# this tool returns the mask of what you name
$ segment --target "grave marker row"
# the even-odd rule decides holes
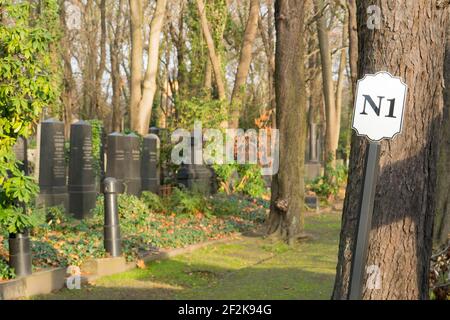
[[[87,217],[95,206],[97,193],[93,154],[92,129],[89,123],[80,121],[71,125],[70,149],[68,179],[67,174],[65,150],[64,123],[54,119],[49,119],[41,123],[39,177],[40,194],[36,204],[44,206],[62,206],[67,209],[70,214],[79,219]],[[158,156],[159,140],[157,136],[152,134],[144,137],[142,151],[139,137],[133,134],[125,135],[117,133],[109,134],[107,141],[108,145],[106,160],[101,156],[102,167],[106,163],[107,170],[105,176],[115,178],[121,182],[122,190],[119,191],[135,195],[139,195],[143,189],[157,193],[159,189]],[[18,150],[23,146],[17,145]],[[104,169],[101,169],[103,178]]]

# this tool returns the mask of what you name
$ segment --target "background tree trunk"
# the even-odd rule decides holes
[[[231,115],[230,128],[239,128],[239,116],[244,104],[245,88],[248,75],[252,59],[252,50],[254,41],[255,41],[258,29],[258,23],[260,11],[260,0],[250,0],[250,7],[248,19],[244,34],[239,63],[238,66],[233,90],[231,98]]]
[[[130,121],[130,126],[133,130],[139,127],[139,103],[142,97],[141,83],[142,79],[143,61],[143,9],[142,0],[130,0],[131,44],[131,74],[129,111]]]
[[[100,3],[100,60],[98,64],[98,67],[95,73],[95,88],[93,96],[93,113],[91,117],[102,119],[103,113],[102,107],[104,106],[102,92],[102,85],[103,75],[105,71],[106,65],[106,40],[107,36],[106,25],[106,0],[101,0]]]
[[[63,61],[64,69],[63,86],[61,94],[61,98],[63,105],[64,110],[63,116],[64,122],[69,125],[65,125],[65,132],[66,140],[70,135],[70,125],[73,120],[73,112],[75,108],[76,102],[76,85],[73,76],[73,72],[71,63],[70,40],[70,36],[68,28],[66,22],[66,15],[65,6],[61,5],[60,17],[60,21],[63,32],[63,35],[61,39],[61,56]]]
[[[339,136],[339,123],[338,112],[336,106],[336,101],[333,77],[332,60],[329,37],[329,32],[326,19],[324,7],[324,2],[320,0],[320,3],[315,2],[315,11],[318,12],[324,11],[317,19],[317,29],[318,35],[322,69],[323,93],[324,97],[326,120],[325,147],[325,161],[335,168],[336,151],[337,151]]]
[[[402,78],[408,85],[403,132],[392,141],[384,141],[381,146],[380,173],[376,188],[374,210],[367,265],[375,265],[380,269],[381,285],[380,290],[363,289],[363,299],[428,299],[428,283],[429,261],[431,253],[433,220],[436,198],[436,168],[438,145],[443,106],[442,91],[445,30],[448,11],[437,9],[436,0],[402,1],[381,0],[376,3],[383,9],[382,29],[367,29],[367,7],[374,3],[369,0],[360,0],[358,4],[359,60],[359,76],[384,70]],[[364,161],[367,144],[364,139],[353,135],[348,187],[344,207],[337,270],[333,299],[346,299],[348,295],[348,286],[359,212]]]
[[[347,5],[348,19],[348,24],[349,54],[350,76],[352,92],[352,101],[354,101],[354,97],[356,88],[358,68],[357,63],[358,65],[358,40],[357,25],[356,4],[356,0],[347,0],[346,5]]]
[[[338,71],[335,95],[335,106],[336,110],[335,117],[335,127],[334,129],[335,143],[336,151],[339,146],[339,142],[341,127],[341,117],[343,101],[343,94],[345,78],[345,72],[347,64],[347,51],[346,49],[348,37],[348,28],[347,26],[348,22],[348,18],[346,12],[344,14],[344,23],[342,27],[342,35],[341,42],[342,48],[340,52],[339,66]]]
[[[159,52],[161,32],[163,26],[167,3],[167,0],[158,0],[157,2],[155,11],[151,22],[149,40],[148,61],[143,83],[142,86],[142,96],[138,106],[138,117],[135,130],[142,135],[146,135],[149,131],[149,127],[154,98],[157,86],[156,81],[159,63]]]
[[[274,178],[272,184],[271,209],[268,221],[268,233],[278,233],[290,243],[299,237],[303,230],[304,186],[304,165],[306,122],[306,97],[304,55],[305,51],[304,36],[305,31],[304,16],[305,0],[277,0],[275,4],[275,20],[277,36],[276,44],[275,71],[275,83],[277,110],[277,126],[280,136],[280,161],[279,172]]]
[[[111,131],[120,132],[121,130],[121,125],[123,116],[121,108],[121,102],[122,80],[120,72],[120,61],[121,57],[120,50],[121,39],[123,35],[123,25],[122,16],[123,4],[123,0],[119,0],[115,18],[116,22],[116,27],[114,30],[111,26],[110,33],[110,53],[111,75],[112,88],[113,92],[112,97],[112,116]]]
[[[445,77],[444,96],[444,117],[442,129],[442,139],[440,143],[440,155],[438,165],[438,176],[437,199],[436,215],[435,219],[434,238],[435,245],[438,246],[442,245],[448,242],[450,230],[450,177],[449,173],[450,165],[450,23],[447,24],[447,36],[445,62],[445,69],[444,73]]]
[[[197,5],[200,17],[202,30],[208,49],[209,55],[213,70],[217,87],[218,92],[219,100],[226,100],[226,93],[224,81],[222,76],[220,59],[217,54],[212,36],[208,25],[208,21],[206,15],[205,6],[203,0],[197,0]]]

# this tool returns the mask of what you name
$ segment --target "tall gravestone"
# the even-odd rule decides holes
[[[154,193],[159,193],[160,182],[159,171],[159,139],[157,135],[153,134],[150,134],[143,138],[141,166],[142,191],[150,191]]]
[[[40,194],[38,200],[38,205],[49,206],[61,206],[68,207],[67,194],[67,189],[66,166],[64,148],[65,139],[64,134],[64,123],[54,119],[49,119],[41,123],[40,148],[39,180]]]
[[[84,121],[80,121],[71,125],[70,148],[69,175],[69,182],[68,186],[69,196],[69,213],[74,215],[75,218],[82,219],[90,216],[91,210],[95,207],[97,195],[95,181],[95,174],[93,165],[92,128],[90,124]]]
[[[107,169],[106,176],[116,178],[120,184],[118,192],[122,193],[126,192],[126,193],[139,196],[141,192],[141,166],[140,143],[139,137],[134,134],[125,135],[118,133],[113,133],[108,136],[107,159]]]

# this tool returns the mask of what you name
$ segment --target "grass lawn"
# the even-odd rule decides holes
[[[340,214],[336,212],[323,212],[318,214],[309,213],[305,220],[307,232],[313,235],[314,239],[303,242],[291,247],[271,239],[250,236],[242,237],[226,244],[217,244],[168,260],[149,263],[145,269],[138,269],[128,272],[99,279],[92,285],[86,286],[79,290],[70,290],[66,289],[54,294],[35,297],[35,299],[330,299],[334,281],[340,226]]]

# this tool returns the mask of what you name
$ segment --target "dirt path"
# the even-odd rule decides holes
[[[140,269],[100,279],[94,284],[78,290],[65,290],[50,295],[35,297],[37,299],[330,299],[333,284],[337,257],[338,239],[340,227],[340,215],[334,211],[329,213],[311,214],[306,218],[306,230],[313,235],[314,239],[289,247],[285,244],[258,237],[242,237],[230,243],[213,245],[169,260],[150,263],[146,269]]]

